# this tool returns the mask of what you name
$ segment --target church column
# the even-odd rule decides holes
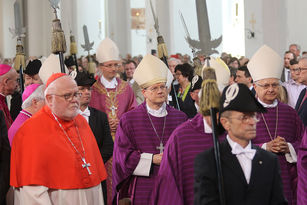
[[[9,31],[9,28],[15,28],[14,17],[14,5],[15,1],[9,0],[1,0],[0,3],[0,57],[3,58],[11,58],[15,56],[16,50],[16,38],[12,39],[12,35]]]
[[[54,14],[49,2],[44,0],[27,0],[25,5],[26,9],[26,30],[27,28],[26,36],[26,40],[25,49],[28,56],[49,56],[51,52],[51,37],[52,21],[54,18]]]
[[[130,13],[130,1],[126,0],[125,1],[121,0],[113,0],[111,1],[107,1],[108,24],[107,32],[106,36],[110,38],[116,43],[119,48],[120,54],[124,57],[125,57],[127,53],[131,53],[131,37],[130,20],[131,22]]]

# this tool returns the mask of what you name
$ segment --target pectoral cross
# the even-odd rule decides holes
[[[87,169],[87,170],[90,176],[92,174],[89,168],[91,165],[90,163],[86,163],[85,158],[82,158],[82,160],[84,164],[82,164],[82,167]]]
[[[160,150],[160,154],[163,153],[164,149],[163,143],[161,141],[160,144],[158,147],[155,148],[158,150]]]
[[[110,109],[111,109],[113,117],[114,115],[115,117],[115,111],[117,110],[117,106],[116,108],[113,104]]]

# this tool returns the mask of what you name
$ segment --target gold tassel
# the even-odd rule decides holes
[[[20,70],[20,66],[22,66],[22,68],[25,68],[25,57],[23,51],[23,46],[18,44],[17,46],[16,44],[16,56],[14,62],[14,68],[17,72],[18,71]]]
[[[202,90],[200,101],[200,111],[203,116],[209,116],[210,114],[210,108],[214,108],[218,110],[219,110],[220,98],[220,92],[217,85],[216,80],[208,79],[204,81],[203,80],[201,92]]]
[[[53,27],[52,36],[51,47],[52,53],[56,54],[60,52],[65,53],[66,51],[66,42],[64,33],[61,27],[61,23],[59,19],[55,19],[54,21],[53,19],[52,26]]]
[[[95,74],[96,70],[96,65],[92,60],[91,62],[90,60],[89,64],[88,68],[89,66],[88,72],[91,74]]]
[[[75,41],[75,38],[72,34],[70,37],[70,54],[73,55],[77,54],[77,45]]]
[[[216,77],[215,69],[214,69],[210,67],[205,67],[207,68],[204,68],[202,75],[203,76],[203,80],[210,79],[214,80],[218,79]]]
[[[168,55],[166,45],[164,42],[164,40],[162,36],[158,36],[158,44],[157,48],[158,52],[158,57],[161,59],[164,55],[167,59]]]

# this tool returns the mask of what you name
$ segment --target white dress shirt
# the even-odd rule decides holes
[[[292,79],[291,79],[287,82],[283,82],[282,85],[286,88],[288,96],[288,105],[292,107],[293,108],[295,108],[298,98],[301,92],[306,86],[298,83]]]
[[[90,112],[87,106],[86,109],[83,111],[80,110],[78,111],[80,115],[82,115],[87,121],[88,123],[89,121]]]
[[[249,185],[251,173],[252,167],[252,160],[256,152],[256,150],[251,148],[251,141],[244,149],[242,146],[230,139],[230,138],[227,134],[227,137],[226,137],[229,144],[232,149],[232,154],[236,155],[237,158],[240,164],[247,182]]]

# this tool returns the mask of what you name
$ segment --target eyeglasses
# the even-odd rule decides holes
[[[279,83],[275,83],[269,84],[268,83],[264,84],[254,83],[257,85],[265,89],[269,89],[271,87],[274,89],[278,88],[280,84]]]
[[[78,99],[79,98],[80,98],[82,94],[78,92],[74,92],[76,93],[69,93],[61,95],[53,94],[49,94],[52,95],[53,95],[64,98],[66,101],[71,101],[74,97]]]
[[[299,73],[303,70],[307,70],[307,68],[297,68],[292,70],[294,70],[294,72],[298,72]]]
[[[235,119],[241,121],[243,123],[247,124],[251,119],[255,121],[253,122],[257,122],[255,123],[259,122],[259,117],[256,115],[242,115],[238,117],[227,117],[230,119]]]
[[[121,67],[121,64],[115,63],[114,64],[110,64],[104,65],[106,64],[100,64],[100,65],[105,67],[110,68],[114,67],[117,68]]]
[[[300,69],[298,68],[297,68],[290,69],[290,72],[297,73],[301,72],[300,71]]]
[[[145,88],[151,91],[152,92],[157,92],[161,89],[163,92],[166,88],[166,86],[164,85],[160,85],[162,86],[157,86],[150,88]]]

